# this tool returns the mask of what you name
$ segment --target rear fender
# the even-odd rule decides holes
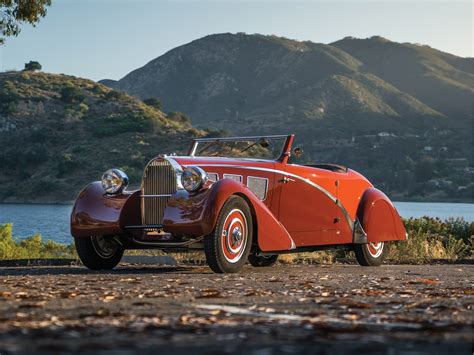
[[[375,188],[368,188],[363,194],[358,207],[357,212],[358,222],[367,236],[367,242],[391,241],[398,240],[405,240],[407,237],[406,231],[402,221],[395,207],[388,197],[382,192]]]
[[[127,192],[117,195],[107,195],[101,185],[101,181],[96,181],[86,186],[79,194],[72,210],[70,223],[71,227],[71,233],[73,237],[86,237],[94,235],[116,235],[124,232],[123,226],[140,224],[140,191]]]
[[[244,198],[249,205],[253,213],[257,228],[256,227],[258,246],[263,251],[271,251],[288,250],[294,248],[294,243],[289,234],[286,230],[273,215],[264,203],[252,192],[245,186],[235,180],[227,179],[217,181],[208,189],[195,193],[189,193],[184,190],[179,190],[169,201],[165,211],[163,225],[166,232],[177,234],[185,234],[193,236],[199,236],[211,234],[216,225],[219,214],[226,200],[232,195],[238,195]]]

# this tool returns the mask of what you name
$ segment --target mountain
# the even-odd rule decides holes
[[[185,116],[178,113],[166,115],[157,108],[147,105],[138,99],[89,80],[63,75],[28,72],[0,73],[0,167],[0,202],[59,202],[72,201],[81,188],[91,181],[99,179],[102,172],[111,167],[120,167],[126,171],[135,187],[140,184],[144,166],[157,153],[170,153],[188,147],[192,136],[202,136],[204,132],[193,128]]]
[[[316,125],[348,131],[350,123],[357,122],[357,129],[361,132],[371,129],[398,129],[401,123],[407,128],[416,128],[420,123],[429,124],[434,120],[443,121],[444,114],[371,72],[366,70],[363,62],[335,46],[305,42],[300,42],[274,36],[221,34],[208,36],[172,50],[127,75],[117,82],[108,81],[103,83],[141,98],[160,97],[169,109],[178,109],[189,114],[197,125],[211,125],[242,133],[258,130],[275,129],[282,131],[291,123],[303,127]]]
[[[387,82],[447,116],[453,117],[468,118],[472,113],[474,89],[474,58],[462,58],[422,45],[392,42],[380,37],[374,37],[367,39],[359,39],[348,37],[330,44],[344,51],[363,63],[361,70],[375,74]]]
[[[328,45],[271,36],[226,33],[207,36],[176,48],[156,58],[117,81],[108,80],[101,83],[143,99],[153,97],[162,99],[166,110],[177,110],[188,113],[197,127],[213,127],[230,131],[237,135],[256,134],[297,133],[296,143],[305,149],[305,161],[335,162],[348,165],[364,173],[395,199],[474,200],[472,140],[474,89],[474,58],[462,58],[422,45],[394,42],[378,36],[366,39],[346,38]]]

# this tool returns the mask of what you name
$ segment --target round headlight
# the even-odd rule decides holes
[[[123,191],[127,187],[129,180],[126,174],[122,171],[118,169],[110,169],[105,172],[102,176],[102,185],[107,194],[117,194]]]
[[[190,192],[199,190],[208,180],[206,172],[202,169],[198,167],[194,166],[190,166],[185,168],[184,167],[181,177],[181,181],[184,188],[185,189]]]

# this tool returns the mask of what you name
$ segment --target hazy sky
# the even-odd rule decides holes
[[[132,70],[173,48],[209,34],[227,32],[238,32],[270,34],[323,43],[329,43],[347,36],[364,37],[379,35],[395,41],[427,44],[435,48],[461,56],[473,56],[473,6],[471,1],[466,2],[454,0],[433,2],[421,0],[403,1],[278,1],[267,0],[253,1],[223,0],[218,1],[106,0],[54,0],[47,15],[36,28],[24,26],[19,38],[8,38],[6,45],[0,47],[0,70],[22,69],[25,62],[35,59],[41,63],[44,71],[70,74],[97,80],[105,78],[119,79]]]

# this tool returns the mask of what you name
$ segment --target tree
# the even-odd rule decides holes
[[[41,70],[42,68],[41,64],[39,62],[35,61],[30,61],[29,63],[25,63],[25,66],[24,71],[32,71]]]
[[[147,105],[161,110],[162,106],[162,103],[160,99],[151,97],[153,98],[148,98],[142,101]]]
[[[47,7],[51,5],[51,0],[0,0],[0,44],[4,43],[6,37],[13,36],[18,36],[21,30],[20,25],[23,23],[28,23],[34,26],[38,23],[40,19],[46,15]]]

